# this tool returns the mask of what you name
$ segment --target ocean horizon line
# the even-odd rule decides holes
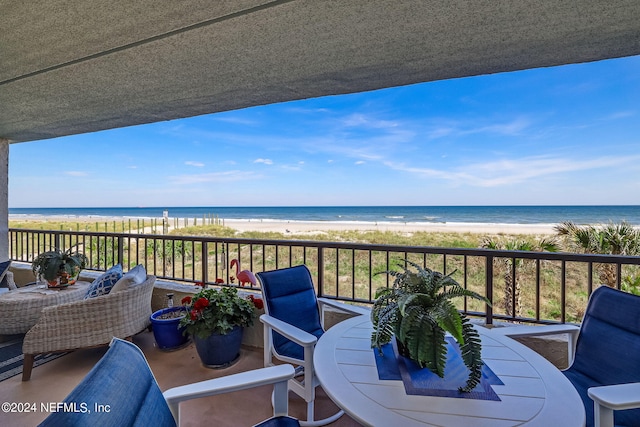
[[[93,208],[9,208],[9,219],[66,218],[76,219],[132,218],[215,218],[227,220],[277,221],[371,223],[466,224],[534,224],[553,225],[568,221],[578,224],[600,224],[624,221],[634,225],[640,225],[640,205],[553,205],[501,206],[336,206],[250,207],[218,207],[202,206],[198,207],[138,208],[125,207]]]

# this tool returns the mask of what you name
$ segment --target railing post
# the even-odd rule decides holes
[[[118,236],[118,243],[117,260],[116,264],[121,264],[124,268],[124,238],[122,235]],[[127,268],[129,267],[127,264]]]
[[[324,284],[323,286],[324,278],[324,253],[323,248],[321,245],[318,249],[318,266],[317,264],[318,272],[318,279],[317,277],[318,285],[318,297],[322,297],[324,294]]]
[[[202,241],[201,246],[201,254],[202,276],[202,282],[206,284],[208,281],[208,246],[206,241]]]
[[[486,259],[486,279],[485,277],[486,285],[486,296],[489,301],[493,303],[493,255],[487,255],[485,259]],[[493,325],[493,311],[492,306],[486,304],[486,325]]]
[[[54,247],[57,248],[61,248],[60,245],[60,234],[56,232],[54,232]]]

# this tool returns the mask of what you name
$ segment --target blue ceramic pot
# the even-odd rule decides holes
[[[229,366],[236,362],[239,358],[243,334],[243,328],[236,325],[232,331],[225,335],[215,333],[204,339],[194,336],[195,345],[199,356],[204,366],[211,368],[224,368]]]
[[[159,317],[167,313],[181,311],[186,315],[186,309],[182,306],[160,309],[153,313],[150,318],[155,339],[158,346],[161,350],[170,350],[178,348],[186,344],[189,338],[181,333],[185,329],[178,326],[181,318],[161,319]]]

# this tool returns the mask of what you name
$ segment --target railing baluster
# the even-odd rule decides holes
[[[318,294],[320,297],[324,297],[324,270],[325,266],[324,259],[324,247],[320,246],[318,249],[318,272],[317,276]]]
[[[352,267],[352,293],[351,297],[355,300],[356,294],[356,271],[355,267],[356,263],[355,254],[355,250],[351,250],[352,256],[352,261],[351,259]]]
[[[540,305],[541,283],[541,260],[536,258],[536,291],[535,306],[536,320],[540,320]]]
[[[115,263],[118,263],[124,266],[124,246],[123,248],[124,243],[124,239],[122,235],[118,236],[117,237],[118,247],[118,251],[117,262]],[[129,268],[128,264],[126,267]]]
[[[566,322],[566,261],[562,259],[561,266],[561,322],[564,323]]]

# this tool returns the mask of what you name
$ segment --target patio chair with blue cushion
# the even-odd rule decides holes
[[[118,338],[114,338],[108,351],[79,384],[64,400],[66,407],[73,409],[51,413],[39,426],[79,427],[144,426],[162,427],[179,425],[180,414],[179,403],[187,400],[247,389],[264,385],[274,384],[274,417],[257,425],[263,427],[292,427],[299,426],[298,421],[288,416],[287,381],[294,376],[294,368],[290,365],[282,365],[254,370],[173,388],[162,393],[142,352],[135,344]],[[96,404],[109,410],[95,411]]]
[[[300,425],[324,425],[335,421],[343,414],[342,410],[330,417],[315,421],[314,408],[315,388],[319,385],[313,368],[313,354],[316,342],[324,332],[324,310],[328,306],[356,315],[369,314],[367,310],[360,307],[352,306],[322,298],[317,298],[311,274],[305,265],[293,267],[265,272],[257,273],[257,277],[260,283],[265,302],[265,313],[260,318],[264,325],[264,366],[272,366],[272,358],[297,365],[297,376],[289,381],[289,388],[307,402],[307,421],[300,421]],[[303,378],[299,382],[298,377]]]
[[[570,334],[569,346],[570,366],[563,371],[580,395],[586,410],[587,427],[636,427],[640,426],[640,365],[640,297],[605,286],[601,286],[592,293],[580,328],[572,325],[515,327],[493,329],[511,337],[520,336],[539,336],[566,332]]]

